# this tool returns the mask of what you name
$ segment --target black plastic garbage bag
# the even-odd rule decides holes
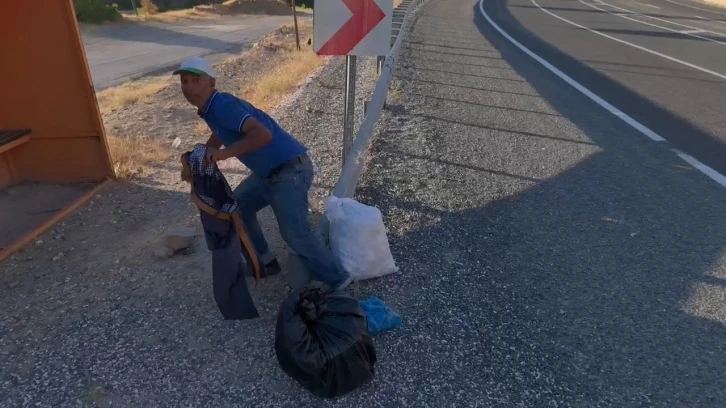
[[[344,395],[371,381],[374,376],[374,368],[377,358],[372,339],[368,333],[365,314],[356,300],[342,292],[333,290],[324,283],[314,281],[289,296],[280,307],[275,336],[275,349],[278,361],[283,371],[316,396],[329,398]]]

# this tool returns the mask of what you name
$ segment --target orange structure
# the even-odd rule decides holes
[[[71,0],[26,0],[22,1],[0,1],[0,35],[2,39],[3,61],[0,65],[0,80],[3,85],[0,100],[0,236],[0,261],[80,205],[106,180],[114,177],[114,171],[73,5]],[[33,195],[49,185],[66,185],[70,183],[92,183],[70,200],[67,196],[53,210],[33,211],[33,222],[20,225],[17,221],[25,215],[8,204],[11,189],[21,189],[27,202],[33,202]],[[48,196],[46,187],[46,195],[37,200],[55,200]],[[42,220],[37,219],[39,213],[44,214]]]

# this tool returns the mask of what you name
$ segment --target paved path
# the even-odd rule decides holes
[[[170,72],[173,65],[190,56],[203,55],[214,61],[230,56],[236,55],[253,44],[266,34],[281,25],[292,22],[291,16],[266,16],[262,17],[231,17],[205,21],[199,20],[173,24],[157,23],[106,25],[83,30],[83,40],[94,83],[97,90],[118,84],[130,79],[152,73]],[[301,19],[310,18],[302,15]]]
[[[362,199],[382,209],[401,274],[380,284],[376,293],[404,316],[404,328],[376,340],[387,357],[380,365],[376,400],[381,406],[480,407],[726,407],[726,229],[726,189],[684,162],[666,144],[653,141],[582,95],[493,30],[474,2],[430,0],[405,47],[396,76],[403,81],[402,99],[390,104],[397,117],[374,144],[374,157],[361,184]],[[668,78],[670,91],[682,83],[687,91],[680,110],[661,116],[690,115],[707,120],[695,104],[723,99],[700,88],[702,99],[698,99],[685,79]],[[540,11],[534,32],[555,35],[554,19]],[[682,75],[720,89],[721,81],[680,67]],[[487,4],[509,28],[504,2],[484,0]],[[591,45],[593,57],[613,58],[614,52],[601,43]],[[374,400],[361,395],[347,406],[374,406]],[[569,32],[571,43],[589,34],[573,28]],[[591,21],[596,13],[583,13],[582,21]],[[533,39],[533,33],[516,32]]]

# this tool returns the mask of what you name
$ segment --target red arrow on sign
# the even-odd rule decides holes
[[[385,13],[380,9],[374,0],[341,0],[353,14],[350,18],[317,52],[318,55],[348,55],[356,45],[386,17]]]

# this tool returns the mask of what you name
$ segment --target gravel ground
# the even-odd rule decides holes
[[[260,320],[241,322],[223,322],[214,302],[211,284],[211,258],[202,238],[197,238],[194,253],[162,260],[152,253],[167,231],[176,226],[189,226],[202,233],[196,209],[188,198],[188,185],[180,181],[177,155],[169,162],[129,183],[115,183],[54,229],[40,237],[38,244],[24,249],[0,265],[0,296],[6,304],[0,315],[0,406],[16,407],[115,406],[127,407],[230,406],[318,406],[318,402],[279,369],[272,345],[277,308],[287,295],[285,275],[269,278],[252,292],[262,315]],[[272,114],[308,147],[319,169],[313,195],[315,205],[328,194],[340,170],[344,67],[343,58],[333,59],[305,83],[282,107]],[[120,136],[153,135],[162,143],[169,143],[178,136],[182,143],[178,153],[205,138],[192,108],[186,106],[174,85],[149,100],[103,117],[107,127]],[[222,89],[236,90],[242,85],[235,81],[270,63],[259,55],[231,62],[220,68]],[[374,88],[374,60],[361,58],[359,64],[357,124],[361,122],[362,99]],[[286,252],[270,210],[266,210],[260,220],[276,254],[285,262]],[[221,166],[231,185],[236,185],[248,172],[232,160]]]

